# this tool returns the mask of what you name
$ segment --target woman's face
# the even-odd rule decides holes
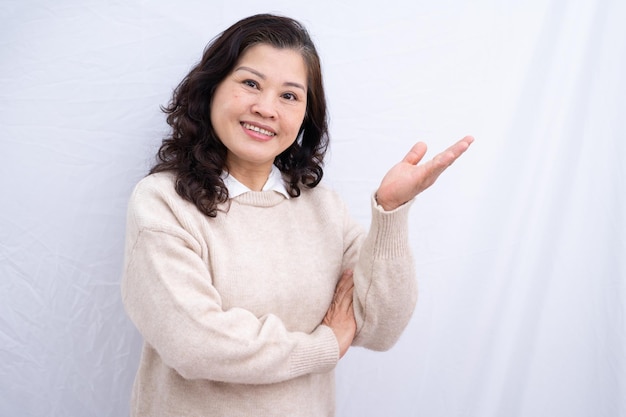
[[[307,71],[305,62],[300,53],[292,49],[279,49],[263,43],[251,47],[244,52],[232,71],[218,86],[212,99],[210,116],[213,127],[218,137],[227,149],[227,165],[231,174],[242,173],[247,176],[252,172],[256,172],[268,174],[275,158],[294,142],[302,125],[307,105]]]

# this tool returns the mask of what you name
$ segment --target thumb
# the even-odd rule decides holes
[[[413,165],[417,165],[425,155],[427,150],[427,145],[423,142],[419,142],[414,145],[404,158],[402,161]]]

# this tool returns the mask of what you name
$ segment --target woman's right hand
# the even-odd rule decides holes
[[[345,271],[337,284],[332,302],[324,318],[322,323],[332,329],[338,341],[340,350],[340,358],[343,357],[351,345],[356,333],[356,324],[353,307],[353,292],[354,288],[352,271]]]

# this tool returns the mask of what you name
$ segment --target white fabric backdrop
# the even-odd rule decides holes
[[[332,121],[332,144],[326,180],[342,193],[357,219],[368,224],[368,198],[386,169],[401,158],[415,140],[426,140],[433,153],[467,133],[478,139],[467,154],[414,204],[411,220],[411,237],[419,271],[420,300],[412,322],[396,347],[384,354],[353,348],[338,367],[338,416],[626,417],[626,161],[626,2],[618,0],[497,2],[492,0],[426,2],[312,1],[295,4],[291,1],[167,1],[1,0],[0,5],[0,187],[3,196],[0,223],[0,416],[126,416],[141,340],[123,312],[119,294],[126,202],[133,184],[145,174],[166,127],[160,107],[212,37],[240,18],[266,10],[296,17],[309,27],[322,56]]]

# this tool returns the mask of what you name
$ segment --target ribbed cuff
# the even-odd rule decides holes
[[[312,334],[308,335],[303,334],[301,339],[291,358],[290,369],[290,373],[293,378],[310,373],[323,373],[331,371],[336,365],[339,359],[339,347],[334,333],[330,327],[323,325],[319,325]]]
[[[386,211],[375,201],[375,195],[372,195],[372,219],[370,232],[370,236],[374,237],[374,258],[382,258],[387,259],[401,257],[410,251],[408,240],[408,217],[410,209],[414,199],[390,211]]]

